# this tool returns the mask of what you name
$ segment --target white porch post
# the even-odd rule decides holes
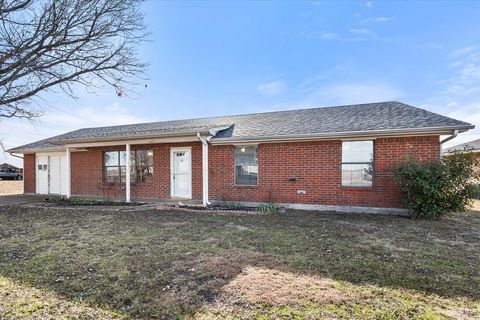
[[[127,203],[130,202],[131,198],[131,179],[130,175],[131,167],[130,145],[131,144],[126,144],[126,199],[125,199]]]
[[[206,206],[210,204],[208,200],[209,195],[208,194],[208,190],[209,186],[208,181],[208,142],[209,138],[204,139],[201,136],[199,131],[197,134],[198,139],[201,141],[202,145],[202,179],[203,201],[203,205]]]
[[[69,198],[71,197],[71,152],[70,148],[67,147],[66,150],[66,197]]]
[[[209,195],[208,194],[209,189],[208,191],[209,186],[208,179],[209,172],[208,171],[208,142],[206,141],[202,141],[202,158],[203,186],[202,188],[203,192],[203,205],[205,206],[209,204],[208,199]]]

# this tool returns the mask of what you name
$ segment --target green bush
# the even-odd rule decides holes
[[[100,205],[98,206],[107,205],[116,205],[119,203],[118,202],[108,199],[102,199],[78,198],[74,197],[69,199],[69,204],[72,205]]]
[[[473,186],[473,192],[474,196],[472,196],[476,199],[479,199],[480,201],[480,184],[477,184]]]
[[[428,163],[409,160],[395,170],[395,181],[399,184],[404,195],[403,200],[405,206],[412,211],[412,218],[436,219],[446,213],[453,212],[463,212],[467,210],[474,195],[474,187],[478,179],[475,168],[478,162],[471,152],[464,151],[460,152],[457,151],[450,154],[437,161]]]
[[[228,208],[232,210],[237,210],[241,208],[241,203],[236,201],[232,202],[229,202],[228,204]]]
[[[276,213],[279,209],[279,207],[273,203],[271,202],[269,203],[264,203],[260,204],[257,208],[258,211],[265,213]]]

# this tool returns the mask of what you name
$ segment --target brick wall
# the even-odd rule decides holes
[[[35,193],[36,191],[35,164],[35,154],[26,154],[25,153],[23,162],[24,173],[23,171],[24,179],[24,193]]]
[[[259,177],[258,186],[234,186],[234,146],[211,146],[209,150],[210,172],[209,180],[210,184],[209,194],[211,199],[218,200],[247,201],[263,202],[270,201],[277,203],[293,203],[382,207],[402,207],[399,190],[392,180],[391,169],[405,160],[409,155],[423,161],[430,161],[438,159],[440,145],[438,136],[416,137],[380,138],[375,140],[374,147],[374,178],[373,187],[341,187],[341,141],[337,140],[324,141],[260,144],[258,148]],[[305,195],[298,194],[297,189],[306,191]],[[297,181],[291,181],[293,177]]]
[[[199,141],[198,143],[169,144],[139,145],[132,145],[130,150],[143,149],[149,149],[153,150],[153,181],[150,183],[132,183],[131,188],[131,197],[135,199],[166,199],[170,198],[170,148],[175,147],[192,147],[192,195],[194,199],[202,199],[202,171],[201,167],[202,155],[201,145]],[[71,153],[72,179],[72,195],[83,196],[97,196],[113,198],[125,198],[125,185],[103,184],[103,151],[125,150],[124,146],[115,147],[89,148],[88,151],[78,152]]]
[[[209,193],[211,199],[218,200],[293,203],[382,207],[401,207],[400,192],[392,180],[391,169],[405,160],[409,155],[423,161],[431,161],[439,158],[439,136],[380,138],[374,141],[374,178],[373,187],[341,187],[341,140],[259,144],[259,186],[234,186],[234,146],[209,145]],[[192,193],[194,199],[202,199],[202,157],[201,142],[193,143],[160,144],[140,146],[132,146],[132,150],[139,149],[153,149],[153,183],[142,183],[132,184],[132,199],[170,199],[170,148],[187,146],[192,147]],[[109,185],[103,183],[103,152],[111,150],[124,150],[124,146],[103,148],[90,148],[86,151],[72,153],[71,161],[72,169],[72,195],[113,197],[122,199],[125,195],[124,185]],[[25,175],[25,192],[35,192],[34,155],[25,155],[24,161]],[[296,190],[306,190],[306,195],[299,195]]]

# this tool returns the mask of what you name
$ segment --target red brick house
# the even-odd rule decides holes
[[[66,196],[113,197],[121,199],[191,199],[201,201],[205,204],[216,201],[236,201],[250,203],[272,202],[295,208],[359,211],[394,210],[402,208],[399,190],[392,180],[391,169],[412,156],[424,162],[440,158],[441,145],[440,136],[457,134],[471,129],[473,125],[398,102],[378,103],[251,114],[82,129],[14,148],[8,152],[24,155],[24,192],[30,194],[61,194]]]

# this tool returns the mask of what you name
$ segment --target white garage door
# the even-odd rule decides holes
[[[52,153],[48,154],[36,154],[36,188],[38,194],[53,194],[66,195],[67,190],[66,179],[66,158],[65,154],[59,153]]]

